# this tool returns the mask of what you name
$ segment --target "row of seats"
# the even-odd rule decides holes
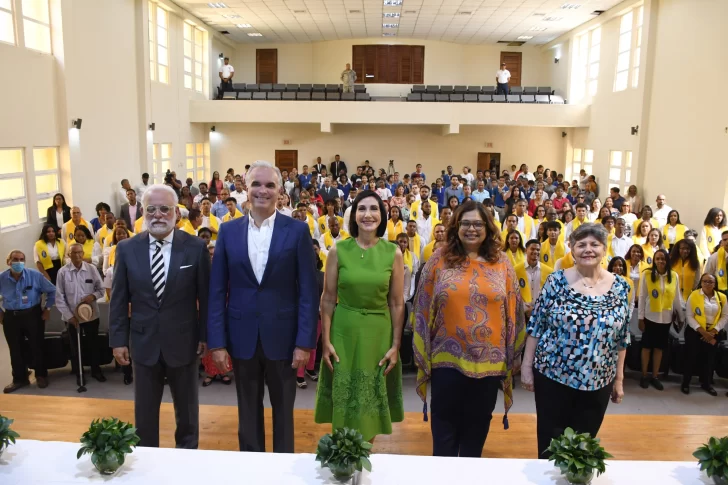
[[[555,95],[501,95],[479,94],[470,93],[464,94],[444,94],[422,93],[410,93],[407,97],[407,101],[412,102],[484,102],[507,103],[518,103],[557,104],[564,104],[564,100],[561,96]]]
[[[498,89],[494,86],[467,86],[463,85],[449,86],[444,85],[440,86],[436,85],[414,85],[411,91],[412,93],[443,94],[478,94],[495,95]],[[509,93],[515,95],[551,95],[555,93],[550,86],[543,86],[541,87],[509,87]]]
[[[294,92],[311,93],[315,92],[336,93],[342,91],[342,85],[336,84],[272,84],[268,83],[256,84],[240,84],[233,83],[233,91],[238,92]],[[366,93],[366,86],[362,84],[354,84],[354,93]]]
[[[246,92],[225,92],[223,95],[223,100],[286,100],[291,101],[295,100],[318,101],[371,101],[371,96],[367,93],[348,93],[326,92],[252,92],[244,91]]]

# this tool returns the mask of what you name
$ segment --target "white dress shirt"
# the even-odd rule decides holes
[[[510,72],[506,69],[507,70],[498,70],[496,74],[497,80],[497,82],[502,84],[507,83],[508,83],[511,76]]]
[[[164,243],[161,250],[164,263],[165,283],[168,275],[171,256],[172,246],[174,235],[174,230],[163,239]],[[150,234],[149,239],[149,248],[150,268],[153,261],[157,246],[156,241],[158,240]]]
[[[291,217],[292,215],[292,209],[291,209],[288,207],[285,206],[280,209],[277,209],[278,212],[284,215]]]
[[[653,212],[653,218],[658,221],[658,225],[660,229],[667,224],[667,219],[668,215],[672,208],[665,204],[664,204],[662,208],[655,208]]]
[[[52,246],[49,242],[47,245],[48,251],[48,255],[51,260],[59,260],[59,251],[58,242],[56,241]],[[37,249],[34,249],[34,262],[37,263],[40,261],[40,256],[38,253]]]
[[[210,216],[206,216],[202,215],[202,222],[200,227],[211,228],[211,225],[210,218],[213,217],[216,219],[218,226],[222,223],[220,219],[214,216],[211,211]]]
[[[672,323],[672,316],[675,311],[678,316],[678,320],[683,321],[683,317],[682,310],[684,306],[683,304],[679,278],[676,280],[676,286],[675,295],[672,308],[667,309],[659,312],[653,312],[650,307],[649,297],[651,297],[647,288],[647,278],[651,278],[651,273],[645,270],[640,281],[640,290],[638,310],[639,315],[639,319],[646,319],[655,323],[666,324]],[[664,292],[666,281],[666,275],[658,275],[660,288]]]
[[[64,224],[63,213],[63,211],[59,212],[56,209],[55,215],[56,213],[56,223],[57,227],[62,228],[63,228]],[[50,223],[50,221],[47,222]]]
[[[255,275],[259,284],[262,280],[267,263],[277,210],[273,214],[262,222],[260,228],[257,227],[252,216],[249,217],[249,227],[247,240],[248,248],[248,255]]]
[[[343,227],[348,229],[349,227],[350,220],[352,209],[353,206],[349,206],[345,211],[343,217],[344,225]],[[318,226],[317,223],[316,226]]]
[[[238,205],[242,207],[244,203],[248,200],[248,196],[246,190],[245,192],[244,190],[240,192],[234,191],[231,192],[230,196],[236,199]]]
[[[612,237],[611,246],[614,256],[618,256],[624,258],[626,254],[629,249],[633,244],[632,239],[625,234],[620,238],[615,235]]]
[[[431,215],[426,219],[424,218],[424,214],[419,214],[416,220],[417,224],[417,232],[420,236],[422,240],[422,247],[426,246],[430,241],[432,236],[433,228],[433,216]]]
[[[137,210],[139,206],[139,202],[138,202],[134,205],[129,204],[129,215],[131,226],[130,230],[134,228],[135,223],[137,219]]]
[[[230,64],[225,65],[223,64],[219,69],[219,73],[222,73],[223,79],[227,80],[230,76],[231,74],[235,72],[234,67]]]
[[[525,218],[524,216],[518,216],[518,223],[517,228],[521,233],[526,240],[523,241],[524,245],[529,240],[537,238],[538,231],[538,227],[535,218],[532,225],[531,230],[527,235],[526,231]]]
[[[138,200],[142,200],[142,196],[149,186],[150,185],[145,185],[143,182],[138,185],[137,185],[135,189],[136,195]]]
[[[716,331],[720,331],[725,327],[728,322],[728,309],[725,305],[721,310],[716,293],[714,292],[714,297],[708,297],[701,289],[700,293],[704,300],[704,305],[706,324],[711,325],[720,309],[721,313],[720,317],[715,327]],[[693,330],[697,331],[700,325],[694,317],[693,311],[690,308],[689,303],[686,310],[686,322]]]
[[[103,298],[104,292],[102,285],[102,281],[97,268],[86,262],[82,262],[80,268],[76,268],[74,264],[69,262],[59,270],[56,285],[56,305],[62,316],[63,321],[68,322],[75,316],[75,309],[87,295],[94,295],[95,299],[91,304],[93,311],[90,321],[98,319],[99,315],[98,305],[96,300]]]

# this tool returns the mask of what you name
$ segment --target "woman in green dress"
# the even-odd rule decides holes
[[[326,265],[324,291],[321,303],[322,323],[322,360],[316,399],[315,423],[332,423],[333,429],[346,427],[359,430],[365,439],[372,441],[377,434],[392,434],[391,422],[401,422],[404,417],[399,356],[404,314],[403,288],[404,280],[404,264],[402,255],[397,246],[381,238],[384,234],[387,222],[384,205],[377,193],[367,190],[360,193],[353,203],[349,231],[352,238],[340,241],[329,251]]]

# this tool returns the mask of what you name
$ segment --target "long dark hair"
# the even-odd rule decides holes
[[[726,217],[725,213],[722,209],[715,207],[710,209],[706,217],[704,222],[704,226],[713,226],[715,218],[719,213],[723,215],[720,225],[717,227],[722,228],[726,226]]]
[[[65,210],[70,210],[70,208],[67,204],[65,198],[65,196],[61,193],[55,193],[52,199],[52,207],[56,208],[55,202],[55,198],[59,196],[62,198],[62,208],[65,212]]]
[[[387,212],[381,198],[375,191],[365,190],[359,193],[352,204],[351,217],[349,223],[349,235],[354,238],[358,237],[359,231],[358,225],[356,221],[356,214],[360,201],[368,197],[374,197],[378,203],[380,215],[380,223],[376,232],[377,236],[382,238],[387,228]]]
[[[521,251],[525,252],[524,242],[521,233],[516,229],[512,229],[508,231],[506,236],[503,248],[503,252],[507,252],[510,250],[510,246],[509,239],[512,234],[516,234],[519,239],[518,247]]]
[[[476,210],[486,225],[486,236],[478,251],[479,255],[488,261],[493,262],[498,261],[501,247],[501,241],[500,232],[494,223],[491,214],[485,209],[483,205],[472,201],[458,206],[454,213],[447,231],[446,238],[447,242],[445,247],[441,249],[441,254],[448,268],[452,268],[460,266],[466,261],[467,254],[463,245],[459,237],[459,225],[464,214]]]
[[[651,269],[649,270],[651,274],[651,280],[654,284],[657,280],[658,273],[656,265],[656,256],[661,253],[663,254],[666,260],[666,274],[668,283],[672,283],[671,268],[671,261],[668,252],[664,249],[660,249],[655,252],[653,259],[653,263]]]
[[[216,182],[215,175],[217,172],[218,178],[217,180],[223,180],[220,177],[219,171],[214,171],[210,182],[208,188],[209,193],[214,194],[212,195],[217,195],[217,187]],[[223,184],[223,188],[225,186],[224,182]]]
[[[669,211],[666,224],[670,225],[670,218],[673,213],[675,213],[677,216],[677,220],[676,224],[682,224],[680,218],[679,212],[678,211],[673,209]]]
[[[675,244],[670,252],[670,259],[671,267],[674,266],[681,261],[680,250],[680,246],[684,244],[688,246],[690,253],[688,257],[688,262],[689,266],[693,271],[697,271],[699,268],[699,260],[697,252],[697,248],[694,242],[686,239],[682,239]]]
[[[626,277],[626,278],[630,276],[627,274],[627,264],[624,258],[623,258],[619,256],[614,256],[610,261],[607,268],[610,273],[612,273],[616,274],[613,270],[615,263],[621,261],[623,269],[623,274],[620,274],[620,276]]]
[[[43,226],[38,240],[42,240],[43,242],[48,243],[47,234],[47,230],[50,228],[54,230],[54,232],[58,233],[55,226],[51,224],[44,224]],[[56,234],[56,242],[58,239],[58,234]]]

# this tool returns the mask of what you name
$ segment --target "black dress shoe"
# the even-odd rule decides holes
[[[106,378],[103,373],[99,370],[91,373],[92,377],[98,381],[99,382],[106,382],[107,379]]]
[[[650,379],[646,376],[642,376],[639,384],[641,388],[646,389],[650,386],[649,385]]]
[[[701,387],[704,391],[712,396],[717,396],[717,391],[711,386],[701,386]]]
[[[125,385],[129,385],[133,383],[133,376],[131,375],[124,375],[124,379],[123,380]]]
[[[689,385],[687,385],[683,384],[682,386],[681,384],[681,392],[686,395],[689,395],[690,393],[690,389]]]

